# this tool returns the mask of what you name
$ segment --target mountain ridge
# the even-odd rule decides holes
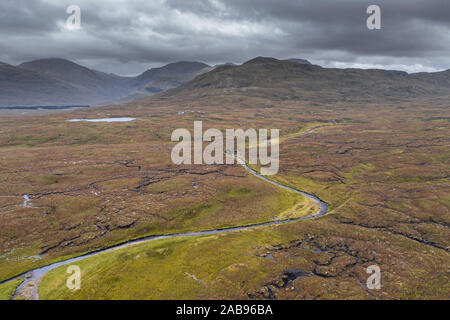
[[[403,71],[378,69],[364,69],[348,68],[344,69],[332,68],[326,68],[316,65],[303,63],[287,60],[280,60],[268,57],[257,57],[237,66],[221,66],[178,87],[160,94],[165,97],[187,94],[201,96],[219,94],[223,94],[224,90],[231,92],[241,91],[256,97],[268,97],[283,100],[309,100],[322,103],[330,103],[340,101],[353,101],[368,102],[404,99],[418,97],[445,96],[450,95],[450,70],[432,73],[419,73],[409,74]]]
[[[250,95],[286,100],[302,100],[323,103],[342,101],[356,101],[366,102],[403,99],[411,97],[430,97],[434,95],[450,95],[450,71],[408,73],[403,71],[379,69],[335,68],[326,68],[312,64],[304,59],[294,59],[280,60],[269,57],[255,57],[240,65],[228,64],[212,66],[197,61],[179,61],[160,67],[148,69],[135,77],[124,77],[87,68],[72,61],[60,58],[49,58],[30,61],[15,66],[0,62],[0,106],[61,105],[74,105],[85,104],[94,105],[124,103],[158,94],[164,97],[187,94],[193,96],[212,95],[216,92],[245,90]]]
[[[0,62],[0,105],[6,106],[13,105],[30,105],[37,101],[44,101],[48,104],[70,104],[70,97],[80,95],[84,92],[69,84],[30,70],[19,68],[15,66]],[[80,103],[84,103],[84,99],[80,99]]]
[[[22,63],[16,66],[0,62],[0,106],[62,105],[66,104],[71,105],[85,104],[94,105],[123,103],[155,94],[177,86],[192,79],[203,70],[209,71],[211,67],[206,64],[199,62],[180,61],[156,68],[152,68],[135,77],[125,77],[88,68],[66,59],[60,58],[45,58]]]

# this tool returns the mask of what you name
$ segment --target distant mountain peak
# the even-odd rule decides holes
[[[83,67],[71,61],[66,59],[60,58],[44,58],[42,59],[38,59],[26,62],[23,63],[19,65],[19,67],[33,69],[31,68],[42,67],[57,67],[66,66],[75,67],[73,66]]]
[[[156,68],[152,68],[144,72],[143,74],[150,73],[157,71],[159,71],[157,72],[163,71],[166,73],[188,73],[198,71],[204,68],[207,68],[211,66],[201,62],[191,61],[177,61],[179,62],[170,63],[161,67]]]
[[[122,77],[88,68],[66,59],[52,57],[29,61],[16,66],[0,63],[0,105],[27,105],[34,104],[38,105],[89,104],[105,104],[128,101],[138,98],[142,98],[180,85],[193,79],[199,74],[212,70],[210,66],[204,63],[192,61],[180,61],[158,68],[151,69],[136,77]]]
[[[219,67],[188,82],[174,89],[168,91],[163,95],[168,96],[182,95],[210,97],[217,94],[223,95],[223,91],[243,93],[256,97],[281,100],[306,101],[313,101],[319,103],[333,103],[337,101],[358,101],[369,102],[385,100],[395,101],[399,99],[415,97],[425,97],[450,94],[450,74],[445,72],[426,74],[408,74],[402,71],[326,68],[311,64],[303,59],[278,60],[270,57],[257,57],[235,67]]]
[[[280,60],[270,57],[256,57],[244,63],[244,65],[255,64],[261,64],[274,63],[278,63]]]
[[[155,68],[151,68],[135,78],[133,84],[137,89],[141,88],[144,86],[149,85],[149,83],[156,80],[166,79],[171,79],[169,87],[175,87],[194,78],[197,74],[202,73],[203,70],[209,70],[211,67],[205,63],[192,61],[180,61],[178,62],[171,63],[161,67]]]
[[[228,63],[218,64],[213,67],[231,66],[232,67],[237,66],[235,63],[227,62]]]

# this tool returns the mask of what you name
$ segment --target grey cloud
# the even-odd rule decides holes
[[[65,10],[74,1],[64,0],[2,0],[0,4],[0,61],[16,64],[26,60],[47,57],[64,57],[104,71],[122,74],[136,74],[147,68],[178,60],[195,60],[211,63],[234,62],[238,63],[259,55],[282,58],[295,57],[303,58],[328,66],[377,66],[417,71],[450,68],[450,2],[446,0],[375,0],[382,10],[382,31],[369,31],[365,25],[367,15],[365,10],[373,1],[339,0],[226,0],[140,0],[128,1],[98,0],[94,1],[80,0],[76,1],[82,9],[82,31],[68,31],[61,27],[67,17]]]

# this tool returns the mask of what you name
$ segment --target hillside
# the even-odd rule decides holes
[[[213,67],[203,63],[182,61],[150,69],[135,77],[122,77],[90,69],[64,59],[43,59],[24,63],[17,67],[1,63],[0,74],[0,106],[18,105],[109,104],[132,101],[159,93],[164,97],[173,96],[188,96],[192,98],[220,95],[233,93],[279,100],[294,100],[318,103],[350,102],[367,103],[386,101],[396,101],[424,97],[441,97],[450,95],[450,70],[441,72],[409,74],[403,71],[324,68],[302,59],[279,60],[272,58],[257,57],[241,65],[226,64]]]
[[[184,62],[172,63],[162,67],[150,69],[136,77],[123,77],[90,69],[65,59],[54,58],[30,61],[17,66],[0,63],[0,106],[24,106],[47,105],[71,105],[88,104],[93,105],[112,104],[130,101],[152,95],[180,85],[194,78],[201,73],[213,69],[205,64],[197,62]]]
[[[27,271],[25,288],[32,284],[36,268],[122,243],[128,245],[77,262],[83,273],[81,290],[67,290],[67,265],[61,265],[36,282],[41,299],[403,299],[438,299],[447,294],[449,256],[448,199],[449,194],[448,145],[450,111],[447,100],[436,97],[399,103],[357,103],[313,104],[299,99],[282,101],[277,93],[283,90],[272,78],[285,83],[318,78],[314,73],[328,74],[331,70],[313,66],[259,59],[239,67],[221,67],[171,92],[123,105],[79,109],[43,117],[0,117],[1,176],[0,219],[0,282]],[[180,127],[191,131],[195,120],[203,121],[203,129],[252,128],[280,128],[280,163],[278,175],[270,178],[281,184],[316,196],[328,204],[330,214],[318,218],[283,224],[279,222],[310,209],[310,205],[288,191],[252,175],[240,165],[175,165],[172,161],[172,132]],[[371,79],[406,78],[427,87],[445,87],[447,73],[407,75],[395,72],[355,70],[356,77],[369,74]],[[240,80],[239,72],[262,87],[220,88],[214,77],[225,72]],[[362,285],[367,279],[366,267],[377,264],[382,270],[383,290],[368,291]],[[66,122],[71,119],[96,119],[105,117],[131,117],[137,120],[123,123]],[[317,101],[328,98],[333,88],[324,80],[324,92],[305,91]],[[128,246],[130,239],[139,239],[163,234],[173,237]],[[265,222],[265,226],[222,232],[226,228],[251,225]],[[0,292],[9,293],[16,283],[0,283]],[[296,77],[285,71],[278,72],[281,66],[287,70],[300,68]],[[242,70],[251,70],[267,78],[251,77]],[[206,230],[222,230],[220,234],[200,234]],[[28,298],[27,290],[19,291],[17,298]],[[194,233],[194,237],[179,237],[180,233]],[[194,92],[182,89],[187,86],[194,87]],[[206,80],[214,83],[201,88]]]
[[[162,67],[149,69],[140,75],[130,80],[131,85],[135,90],[134,92],[124,99],[130,101],[139,98],[141,98],[170,89],[177,87],[193,79],[198,75],[212,70],[213,68],[206,64],[198,62],[189,62],[184,61],[180,62],[172,63]]]
[[[106,99],[113,99],[127,94],[131,90],[130,79],[132,78],[122,77],[112,74],[108,74],[95,70],[90,69],[72,62],[68,60],[56,58],[44,59],[22,63],[19,67],[37,72],[53,78],[70,84],[73,86],[91,93],[93,96],[97,96],[99,100]]]
[[[81,103],[85,103],[88,97],[83,96],[83,91],[77,88],[72,85],[33,71],[28,70],[0,62],[0,105],[30,105],[38,103],[41,104],[70,104],[74,97],[83,97],[77,100]]]
[[[450,95],[450,71],[430,73],[409,74],[403,71],[324,68],[316,65],[287,60],[257,57],[239,66],[221,66],[210,72],[199,76],[195,79],[175,89],[167,91],[163,96],[190,95],[213,95],[234,92],[234,93],[245,92],[246,95],[284,100],[293,100],[312,101],[322,103],[330,103],[338,101],[347,101],[370,102],[432,96]]]

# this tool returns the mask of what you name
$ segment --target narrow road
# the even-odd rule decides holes
[[[24,280],[17,288],[12,298],[13,300],[20,295],[33,300],[39,300],[38,289],[41,280],[49,271],[65,265],[69,265],[78,261],[107,252],[124,248],[129,246],[162,239],[189,237],[208,235],[239,231],[254,228],[271,226],[307,220],[319,217],[325,215],[328,211],[328,205],[317,197],[307,193],[282,184],[270,179],[254,170],[248,167],[243,159],[234,156],[241,165],[251,174],[267,182],[288,190],[301,194],[305,196],[317,204],[319,208],[316,212],[310,215],[298,218],[283,220],[279,220],[262,223],[229,228],[219,229],[204,231],[154,236],[150,236],[130,241],[111,247],[92,252],[78,257],[55,263],[29,271],[23,274],[0,283],[5,283],[18,278],[23,278]],[[320,126],[294,136],[306,135],[324,126]]]

